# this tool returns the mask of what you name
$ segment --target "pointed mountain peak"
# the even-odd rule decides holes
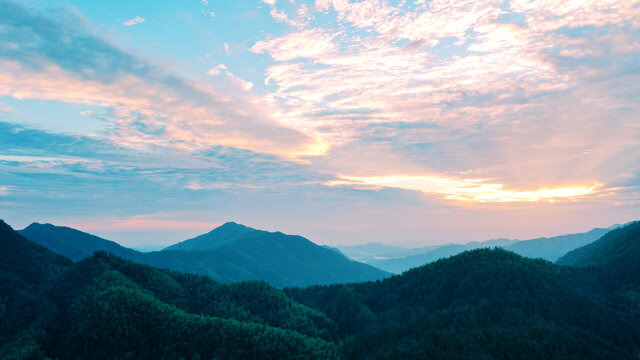
[[[195,251],[211,249],[236,240],[249,233],[259,231],[255,229],[232,221],[225,223],[209,232],[191,239],[186,240],[168,247],[163,250],[172,250]]]

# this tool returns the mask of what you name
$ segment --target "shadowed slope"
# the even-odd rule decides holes
[[[73,259],[78,260],[88,257],[95,251],[105,251],[130,260],[158,267],[190,273],[205,275],[222,282],[234,282],[252,280],[263,280],[278,287],[365,281],[381,279],[391,275],[371,266],[353,261],[336,251],[317,245],[302,237],[269,232],[254,229],[234,223],[227,223],[204,235],[177,244],[162,251],[143,253],[123,247],[114,242],[70,228],[49,225],[34,224],[21,231],[25,237]]]
[[[180,358],[271,359],[338,359],[338,346],[320,338],[332,338],[334,324],[321,313],[294,302],[280,291],[262,282],[223,285],[201,276],[181,274],[130,262],[102,252],[72,265],[71,261],[23,238],[4,223],[0,223],[0,247],[4,255],[17,254],[0,258],[0,273],[3,277],[0,307],[0,359],[42,359],[49,357],[61,359],[176,359]],[[24,284],[23,276],[34,284]],[[22,268],[34,270],[25,273]],[[5,296],[11,297],[7,303]]]
[[[17,231],[22,235],[28,239],[67,257],[74,261],[78,261],[91,256],[96,251],[105,251],[121,257],[131,258],[138,254],[137,251],[123,247],[117,243],[68,227],[55,226],[51,224],[45,224],[33,223],[24,229]]]
[[[636,359],[640,346],[640,337],[638,315],[619,308],[616,296],[610,297],[598,281],[598,277],[575,269],[559,267],[542,260],[531,260],[501,249],[480,249],[466,252],[375,283],[309,287],[305,289],[287,289],[287,293],[295,299],[324,312],[339,324],[342,336],[348,336],[345,345],[347,359],[492,359],[501,358],[534,359],[599,359],[603,358]]]

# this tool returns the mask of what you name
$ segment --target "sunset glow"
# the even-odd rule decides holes
[[[0,216],[20,226],[36,220],[61,224],[103,223],[99,231],[136,243],[138,238],[127,233],[143,233],[169,242],[169,234],[232,220],[317,238],[318,242],[392,242],[397,238],[416,243],[548,235],[633,220],[640,209],[640,72],[640,3],[633,1],[430,0],[426,1],[376,0],[223,1],[169,0],[157,3],[77,0],[37,2],[22,0],[0,0]]]
[[[503,184],[488,183],[484,180],[464,179],[456,179],[427,176],[388,176],[368,177],[340,176],[340,180],[327,181],[327,186],[339,186],[370,187],[395,188],[418,191],[428,194],[439,194],[448,199],[472,202],[502,202],[525,201],[552,201],[560,199],[569,199],[592,194],[602,185],[586,186],[578,186],[558,188],[546,188],[528,191],[505,190]]]

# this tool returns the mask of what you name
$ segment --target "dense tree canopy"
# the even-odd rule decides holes
[[[605,260],[589,262],[582,267],[559,266],[543,260],[531,260],[502,249],[478,249],[432,263],[382,281],[279,290],[262,281],[222,284],[203,276],[175,272],[135,263],[102,251],[75,263],[23,238],[0,221],[0,359],[11,359],[313,359],[637,359],[640,354],[640,287],[636,281],[638,261],[635,251],[639,233],[635,227],[620,229],[588,255]]]

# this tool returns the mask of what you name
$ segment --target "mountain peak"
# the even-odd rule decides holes
[[[242,228],[249,228],[249,227],[242,224],[237,223],[233,221],[228,221],[230,222],[225,222],[225,223],[219,226],[213,230],[212,231],[223,228],[225,229]]]
[[[252,232],[259,231],[250,227],[231,221],[225,223],[209,232],[191,239],[186,240],[165,248],[164,250],[180,250],[184,251],[205,250],[211,249],[236,240],[245,235]]]
[[[34,222],[30,224],[30,225],[23,229],[23,230],[27,230],[27,229],[31,230],[40,229],[45,229],[56,228],[56,226],[50,223],[42,223]]]

